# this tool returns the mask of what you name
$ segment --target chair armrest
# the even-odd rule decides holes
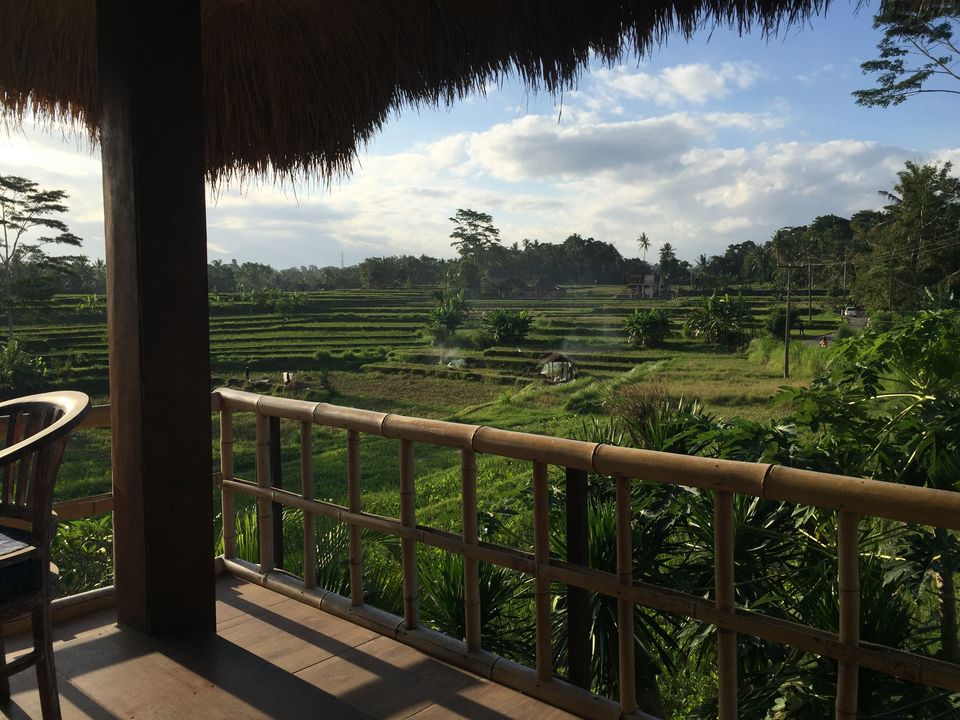
[[[15,564],[23,561],[39,554],[39,550],[36,546],[30,545],[26,545],[22,547],[0,555],[0,568]]]

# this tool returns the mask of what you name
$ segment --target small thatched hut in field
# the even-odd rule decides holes
[[[540,373],[547,382],[556,383],[560,383],[567,382],[574,379],[577,373],[577,367],[573,360],[561,353],[555,352],[542,359],[542,368]]]

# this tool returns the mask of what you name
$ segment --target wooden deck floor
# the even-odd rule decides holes
[[[159,641],[116,626],[114,612],[104,611],[55,627],[55,654],[64,719],[102,720],[163,718],[213,720],[219,718],[333,719],[346,718],[462,718],[554,720],[573,716],[514,691],[428,657],[400,643],[257,586],[226,576],[218,579],[217,636],[195,641]],[[34,671],[30,669],[11,678],[12,703],[0,707],[3,716],[11,719],[40,718]],[[12,655],[27,642],[23,637],[8,639],[8,650]]]

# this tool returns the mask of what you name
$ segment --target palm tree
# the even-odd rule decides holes
[[[646,254],[649,248],[652,244],[652,242],[645,233],[642,233],[640,237],[637,240],[638,245],[643,252],[643,259],[646,263]]]

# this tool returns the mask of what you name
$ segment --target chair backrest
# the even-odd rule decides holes
[[[42,548],[47,546],[52,526],[51,522],[53,487],[69,432],[83,419],[91,406],[88,396],[80,392],[62,391],[18,398],[0,404],[0,440],[3,444],[0,453],[0,522],[27,525],[37,545]]]

